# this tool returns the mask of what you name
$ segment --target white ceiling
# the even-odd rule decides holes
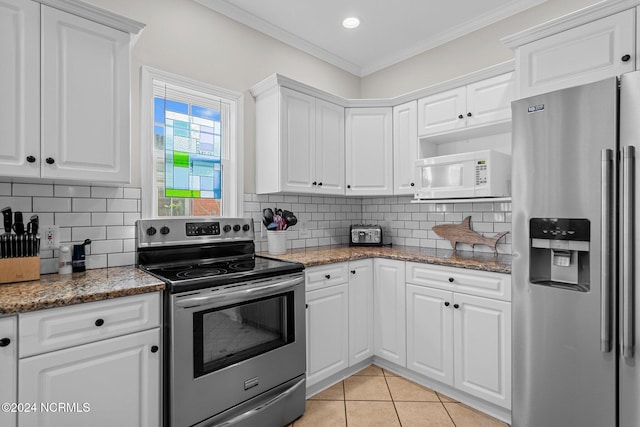
[[[194,0],[199,3],[283,42],[291,45],[358,76],[364,76],[399,62],[546,1],[540,0],[324,0]],[[347,16],[357,16],[362,23],[356,30],[347,30],[340,25]]]

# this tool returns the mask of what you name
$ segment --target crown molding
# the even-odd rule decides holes
[[[78,0],[33,0],[37,2],[72,14],[110,27],[122,31],[135,35],[139,34],[146,25],[137,21],[127,18]]]

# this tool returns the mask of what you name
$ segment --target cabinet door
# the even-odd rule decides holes
[[[158,328],[84,345],[19,360],[19,401],[54,405],[43,408],[39,406],[37,412],[19,413],[18,418],[20,427],[41,426],[96,426],[144,426],[155,427],[160,425],[160,351],[153,352],[151,347],[159,345],[160,333]],[[65,405],[61,410],[58,403]]]
[[[412,101],[393,108],[393,137],[394,159],[394,194],[412,194],[416,191],[415,182],[415,162],[418,157],[417,116],[417,101]]]
[[[344,126],[344,108],[340,106],[324,101],[316,99],[316,145],[315,149],[316,153],[316,173],[314,179],[317,183],[316,187],[318,193],[341,195],[345,194]]]
[[[78,179],[90,181],[130,182],[130,127],[129,123],[130,101],[130,67],[129,34],[46,6],[41,5],[42,65],[42,178]]]
[[[424,136],[431,135],[458,129],[466,127],[465,119],[467,111],[466,106],[466,87],[462,87],[426,97],[418,100],[418,136]]]
[[[407,368],[446,384],[453,386],[454,371],[453,350],[453,293],[437,289],[407,284]]]
[[[365,260],[351,261],[349,263],[349,366],[352,366],[374,355],[373,320],[373,259],[363,259]]]
[[[315,123],[316,119],[315,106],[315,98],[286,88],[282,88],[282,95],[281,150],[281,190],[289,192],[309,192],[314,191],[312,183],[315,179]]]
[[[307,315],[307,376],[306,383],[308,387],[348,367],[349,356],[348,351],[348,284],[338,285],[306,293]]]
[[[511,119],[511,102],[514,98],[513,93],[513,73],[508,73],[467,85],[467,127],[507,121]]]
[[[14,0],[3,0],[0,4],[0,56],[4,64],[0,67],[0,127],[2,131],[2,143],[0,143],[0,175],[16,177],[40,177],[40,32],[39,25],[40,5],[34,1]],[[33,162],[27,161],[28,156]]]
[[[568,87],[580,85],[623,74],[635,70],[636,65],[635,50],[635,9],[631,9],[527,44],[518,48],[516,53],[519,99]]]
[[[389,195],[393,194],[392,108],[346,108],[346,173],[347,195]]]
[[[401,366],[406,366],[406,330],[405,323],[406,319],[405,310],[405,262],[378,258],[374,260],[374,341],[375,355]]]
[[[454,343],[455,365],[455,387],[490,402],[510,410],[511,404],[511,307],[510,303],[490,299],[459,294],[454,294]]]
[[[16,317],[0,318],[0,403],[17,403],[17,363],[18,360],[17,321]],[[17,418],[16,413],[2,410],[0,413],[0,425],[10,427],[16,426],[16,422]]]

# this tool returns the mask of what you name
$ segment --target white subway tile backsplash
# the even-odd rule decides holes
[[[139,188],[125,187],[123,189],[123,197],[129,199],[141,199],[141,189]]]
[[[76,226],[72,227],[71,238],[72,242],[77,243],[82,243],[85,239],[96,240],[102,240],[106,239],[106,231],[105,227],[81,227]]]
[[[125,225],[124,220],[124,214],[121,212],[112,212],[106,213],[100,212],[96,212],[91,214],[91,221],[92,225],[100,226]]]
[[[77,212],[105,212],[107,209],[106,199],[80,198],[72,198],[72,211]]]
[[[33,212],[71,212],[71,198],[38,197],[33,197]]]
[[[122,215],[124,216],[124,220],[123,225],[134,225],[137,220],[141,219],[141,213],[139,212],[126,212]]]
[[[53,190],[53,184],[35,184],[13,183],[13,187],[12,194],[15,196],[36,196],[51,197],[54,195]]]
[[[55,184],[54,187],[54,197],[68,197],[79,198],[77,197],[87,198],[91,196],[90,187],[88,186],[77,186],[59,185]]]
[[[12,193],[12,184],[10,183],[0,182],[0,196],[10,196]]]
[[[107,199],[107,212],[138,212],[138,200],[134,199]]]
[[[128,239],[135,238],[135,226],[107,226],[107,239]]]
[[[91,226],[91,213],[55,213],[54,218],[55,225],[62,227],[85,226]]]
[[[99,254],[118,253],[123,252],[123,240],[117,239],[112,240],[93,240],[90,246],[90,252],[92,255]]]
[[[91,197],[96,198],[123,198],[124,193],[124,189],[121,187],[101,187],[91,187]]]
[[[1,209],[6,207],[10,207],[14,212],[17,211],[28,212],[32,211],[32,197],[18,197],[4,196],[0,196],[0,203]]]
[[[125,253],[113,253],[107,254],[107,266],[110,267],[122,266],[135,264],[135,252],[127,252]]]

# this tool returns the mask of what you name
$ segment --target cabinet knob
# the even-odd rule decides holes
[[[470,113],[469,111],[467,114],[467,117],[471,117],[472,115],[471,111]]]
[[[30,155],[26,157],[26,161],[29,163],[33,163],[37,161],[36,160],[35,156]]]
[[[459,304],[455,304],[452,306],[456,309],[460,308],[459,307]]]
[[[315,185],[313,186],[317,185],[317,183],[315,180],[313,183],[312,181],[312,185]]]
[[[450,302],[444,302],[444,304],[447,308],[450,304]]]
[[[347,185],[347,188],[349,189],[352,187],[349,185]]]
[[[5,337],[5,338],[0,339],[0,347],[5,347],[9,345],[11,341],[10,339]]]
[[[46,163],[50,165],[54,164],[55,162],[55,160],[53,158],[49,157],[48,156],[45,160]]]
[[[95,321],[95,325],[98,327],[102,326],[104,324],[104,320],[100,318]]]
[[[356,270],[351,270],[351,274],[355,274],[354,275],[356,274]]]
[[[448,281],[452,283],[453,281],[454,283],[454,278],[453,277],[449,277]]]
[[[412,187],[416,186],[415,185],[415,183],[411,182],[410,185]]]
[[[156,345],[151,346],[151,349],[150,349],[152,353],[157,353],[159,349],[160,348]]]
[[[323,185],[321,181],[320,183],[319,181],[318,186],[322,186]]]
[[[305,308],[308,309],[309,305],[308,307],[308,304],[305,304]]]
[[[331,278],[330,274],[329,274],[325,275],[326,280],[327,279],[330,279]]]
[[[459,119],[463,119],[464,117],[461,113],[458,117]]]
[[[632,57],[628,54],[626,54],[622,56],[621,59],[624,62],[628,62],[631,58]]]

